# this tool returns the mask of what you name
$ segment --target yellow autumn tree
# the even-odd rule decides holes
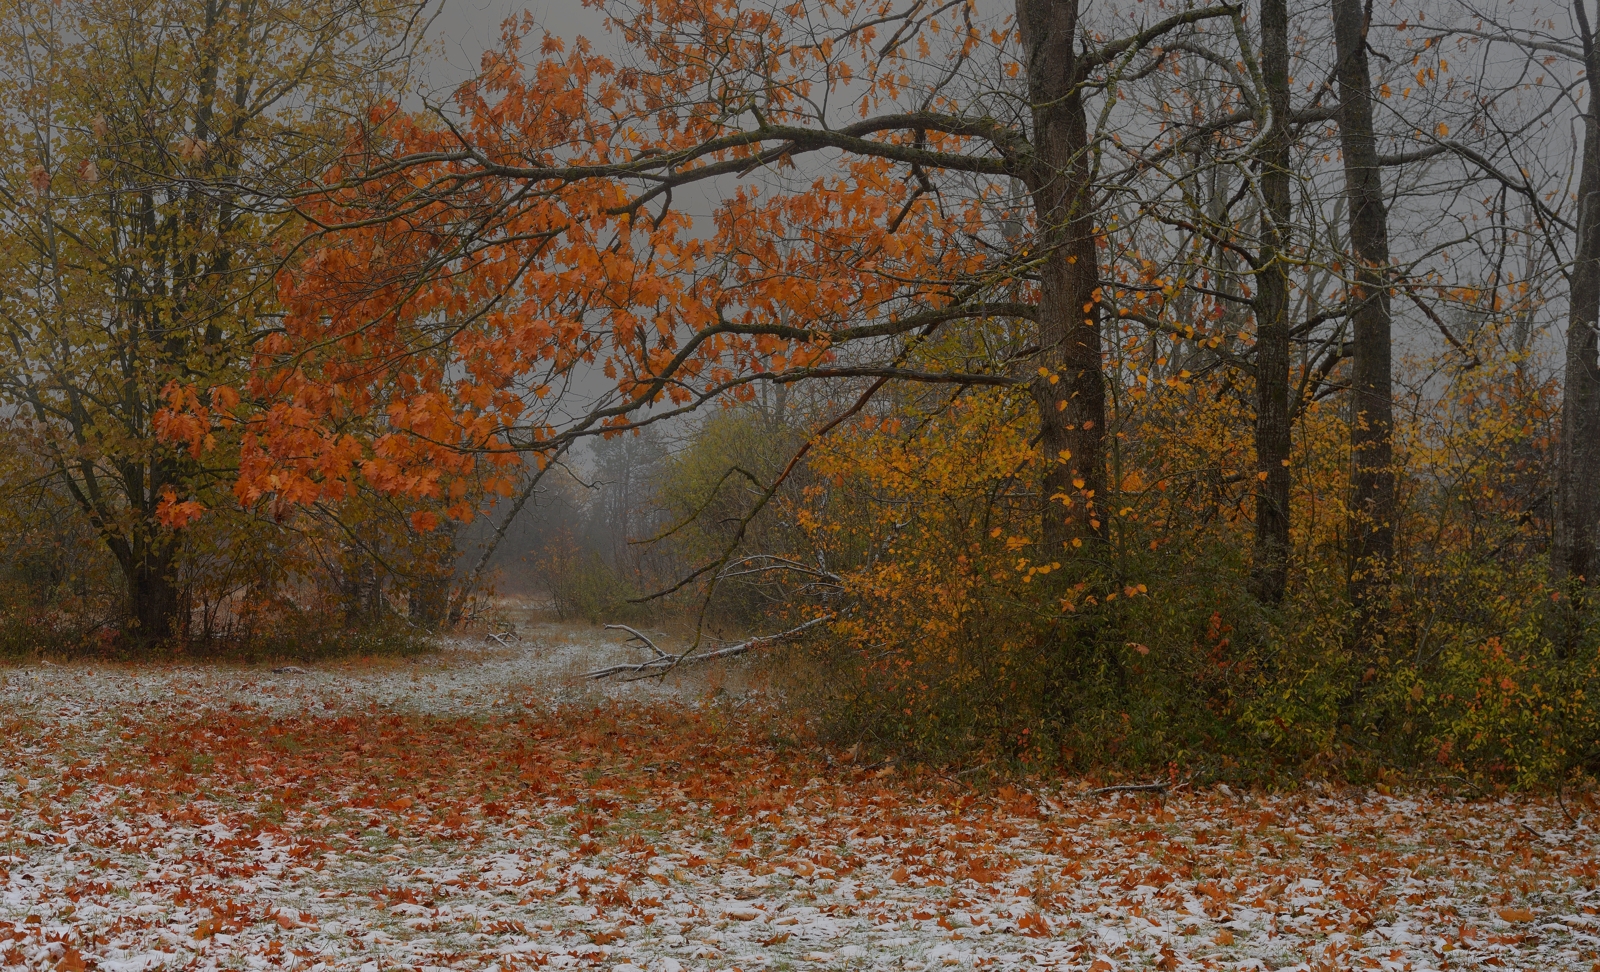
[[[209,391],[234,382],[257,340],[278,328],[274,283],[284,226],[293,224],[283,196],[323,169],[350,130],[400,82],[420,5],[412,0],[70,0],[48,3],[0,2],[0,100],[8,106],[0,126],[0,398],[36,424],[49,474],[92,526],[124,578],[126,629],[137,642],[161,642],[182,627],[182,594],[177,574],[184,510],[162,522],[157,512],[223,486],[235,461],[226,449],[202,459],[160,438],[155,420],[170,382]]]

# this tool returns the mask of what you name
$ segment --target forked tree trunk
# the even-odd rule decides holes
[[[1349,590],[1354,613],[1350,644],[1357,652],[1372,655],[1381,643],[1386,623],[1393,555],[1396,487],[1393,465],[1393,411],[1391,385],[1391,313],[1389,288],[1389,242],[1387,220],[1373,120],[1372,88],[1365,40],[1366,26],[1361,0],[1332,0],[1339,96],[1339,126],[1349,212],[1349,240],[1353,261],[1353,372],[1350,392],[1351,476]]]
[[[1105,502],[1105,390],[1101,344],[1097,242],[1092,195],[1088,123],[1081,94],[1076,84],[1078,0],[1017,0],[1017,13],[1033,110],[1035,166],[1022,176],[1033,198],[1044,262],[1040,269],[1039,332],[1043,373],[1032,385],[1040,416],[1041,447],[1048,466],[1042,486],[1044,505],[1042,536],[1047,557],[1103,537],[1103,520],[1097,504]]]
[[[1288,20],[1287,0],[1262,0],[1260,5],[1261,67],[1272,118],[1261,149],[1262,171],[1260,186],[1265,207],[1261,217],[1261,238],[1256,306],[1257,338],[1256,342],[1257,398],[1255,441],[1258,473],[1252,591],[1262,603],[1279,604],[1287,587],[1290,545],[1290,467],[1291,433],[1289,391],[1290,339],[1288,311],[1289,265],[1285,260],[1291,211]]]
[[[1600,513],[1600,359],[1600,210],[1600,103],[1591,87],[1584,117],[1584,140],[1578,190],[1578,239],[1570,278],[1569,315],[1555,504],[1555,525],[1551,566],[1553,583],[1568,596],[1567,629],[1556,638],[1564,651],[1575,632],[1572,624],[1596,578],[1596,520]],[[1600,65],[1583,0],[1574,5],[1584,40],[1587,77],[1594,78]]]
[[[95,502],[100,496],[81,487],[67,466],[57,467],[73,499],[99,533],[121,570],[125,598],[123,635],[134,648],[146,648],[162,644],[183,633],[182,614],[184,598],[176,577],[177,546],[173,533],[156,521],[155,500],[147,500],[134,510],[131,529],[122,533],[116,527],[118,519]],[[124,483],[136,484],[127,488],[128,495],[160,496],[160,485],[170,481],[162,464],[151,467],[127,466],[122,470]],[[146,480],[156,484],[148,491],[138,488]]]

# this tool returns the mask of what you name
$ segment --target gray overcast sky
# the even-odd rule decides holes
[[[435,58],[428,73],[431,84],[437,88],[461,82],[477,70],[482,52],[498,44],[501,26],[508,18],[530,11],[538,23],[551,33],[569,40],[579,35],[587,36],[600,47],[605,46],[607,37],[600,11],[582,6],[581,0],[442,0],[439,14],[433,25],[432,35],[443,61]]]
[[[428,74],[434,87],[444,87],[464,80],[476,70],[482,51],[497,44],[502,22],[525,11],[531,12],[538,23],[551,33],[569,40],[580,35],[587,37],[603,50],[607,45],[609,36],[604,28],[604,18],[598,10],[583,5],[582,0],[442,0],[441,12],[434,24],[432,33],[445,62],[433,64]],[[979,21],[991,21],[1009,15],[1013,8],[1013,0],[981,0],[977,5]]]

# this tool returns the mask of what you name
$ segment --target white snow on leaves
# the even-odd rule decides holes
[[[141,723],[194,717],[201,707],[273,717],[359,709],[468,713],[484,718],[549,702],[551,691],[529,686],[530,661],[515,652],[456,653],[451,664],[279,678],[251,670],[44,668],[5,672],[0,698],[39,732],[6,752],[0,806],[0,966],[138,972],[155,968],[434,969],[606,968],[620,972],[787,968],[1327,969],[1588,968],[1600,946],[1595,835],[1541,800],[1465,802],[1424,793],[1402,797],[1312,789],[1286,794],[1181,793],[1163,801],[1146,796],[1089,797],[1076,785],[976,799],[955,788],[904,788],[845,769],[778,794],[780,810],[719,815],[710,801],[663,803],[649,789],[529,796],[497,812],[390,832],[381,808],[352,807],[350,791],[309,787],[306,799],[268,826],[224,799],[196,798],[171,813],[137,813],[124,783],[83,773]],[[580,810],[595,830],[573,833]],[[647,782],[671,786],[668,770]]]

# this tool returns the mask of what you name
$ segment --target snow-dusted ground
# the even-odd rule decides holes
[[[430,660],[285,673],[229,668],[41,666],[0,671],[4,747],[0,784],[0,966],[117,972],[158,968],[498,968],[715,969],[988,967],[1085,969],[1588,968],[1600,958],[1600,861],[1593,833],[1550,802],[1516,799],[1489,802],[1313,789],[1287,794],[1090,795],[1076,782],[978,795],[932,776],[903,781],[888,767],[854,767],[793,742],[762,696],[711,695],[706,680],[595,689],[572,676],[626,652],[579,629],[540,628],[510,646],[464,642]]]
[[[75,707],[86,713],[102,708],[171,700],[174,693],[187,693],[188,708],[227,707],[242,703],[269,714],[371,707],[431,715],[482,714],[529,705],[587,704],[601,698],[659,699],[692,697],[706,686],[705,673],[689,669],[668,679],[627,683],[586,681],[581,673],[607,664],[643,660],[647,655],[624,644],[627,633],[588,626],[532,623],[521,625],[513,639],[497,641],[485,635],[450,641],[443,652],[404,659],[315,666],[244,667],[191,664],[136,666],[96,665],[41,665],[0,671],[0,700],[14,711],[48,711],[56,702],[57,716],[68,717]]]

